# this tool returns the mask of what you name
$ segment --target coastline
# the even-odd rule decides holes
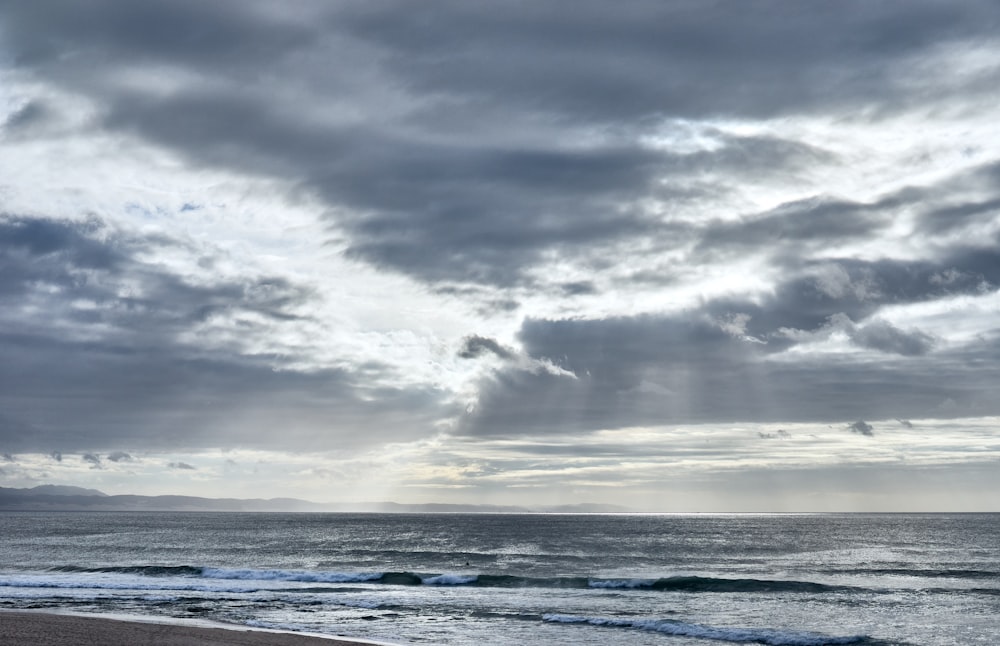
[[[297,633],[195,620],[172,620],[163,618],[125,615],[94,615],[33,610],[0,610],[0,644],[17,644],[21,646],[77,646],[95,644],[106,646],[132,646],[139,644],[156,646],[390,646],[386,643],[360,639]]]

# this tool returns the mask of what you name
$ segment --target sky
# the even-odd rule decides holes
[[[1000,5],[992,1],[840,0],[836,2],[663,0],[508,2],[353,0],[54,0],[43,3],[0,0],[0,486],[72,484],[120,493],[530,505],[613,503],[650,511],[751,511],[998,510],[1000,472]]]

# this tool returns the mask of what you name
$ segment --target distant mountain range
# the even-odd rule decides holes
[[[446,504],[403,504],[391,502],[353,503],[319,503],[290,498],[252,499],[216,498],[170,495],[153,496],[133,495],[109,495],[98,490],[71,486],[43,485],[31,488],[0,488],[0,511],[233,511],[256,512],[366,512],[389,513],[626,513],[634,510],[617,505],[595,504],[579,504],[532,508],[516,506]]]

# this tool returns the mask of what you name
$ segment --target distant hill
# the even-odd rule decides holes
[[[449,504],[403,504],[391,502],[349,503],[319,503],[290,498],[254,499],[212,498],[172,495],[149,496],[137,495],[110,495],[97,490],[70,486],[43,485],[25,489],[0,487],[0,511],[232,511],[255,512],[365,512],[388,513],[620,513],[632,511],[628,508],[612,505],[584,504],[537,508],[513,506]]]
[[[632,513],[636,510],[619,505],[588,503],[577,504],[546,507],[538,510],[547,513]]]
[[[6,488],[0,487],[0,510],[11,511],[325,511],[327,506],[302,500],[288,498],[262,499],[238,499],[224,498],[220,499],[189,496],[175,496],[109,495],[97,490],[66,486],[45,485],[28,489]]]
[[[54,485],[40,485],[23,491],[31,492],[31,494],[65,496],[92,496],[107,497],[108,494],[95,489],[88,489],[74,486]]]

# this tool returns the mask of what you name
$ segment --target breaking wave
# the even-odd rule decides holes
[[[147,577],[171,577],[262,582],[266,581],[310,583],[463,586],[498,588],[513,588],[517,587],[628,590],[643,590],[696,593],[801,593],[818,594],[864,590],[857,587],[826,584],[808,581],[694,576],[675,576],[655,578],[610,579],[590,577],[557,577],[545,578],[467,573],[417,573],[408,571],[388,572],[346,572],[272,569],[239,569],[190,566],[135,565],[88,568],[77,566],[62,566],[51,568],[49,572],[69,574],[123,574]]]

